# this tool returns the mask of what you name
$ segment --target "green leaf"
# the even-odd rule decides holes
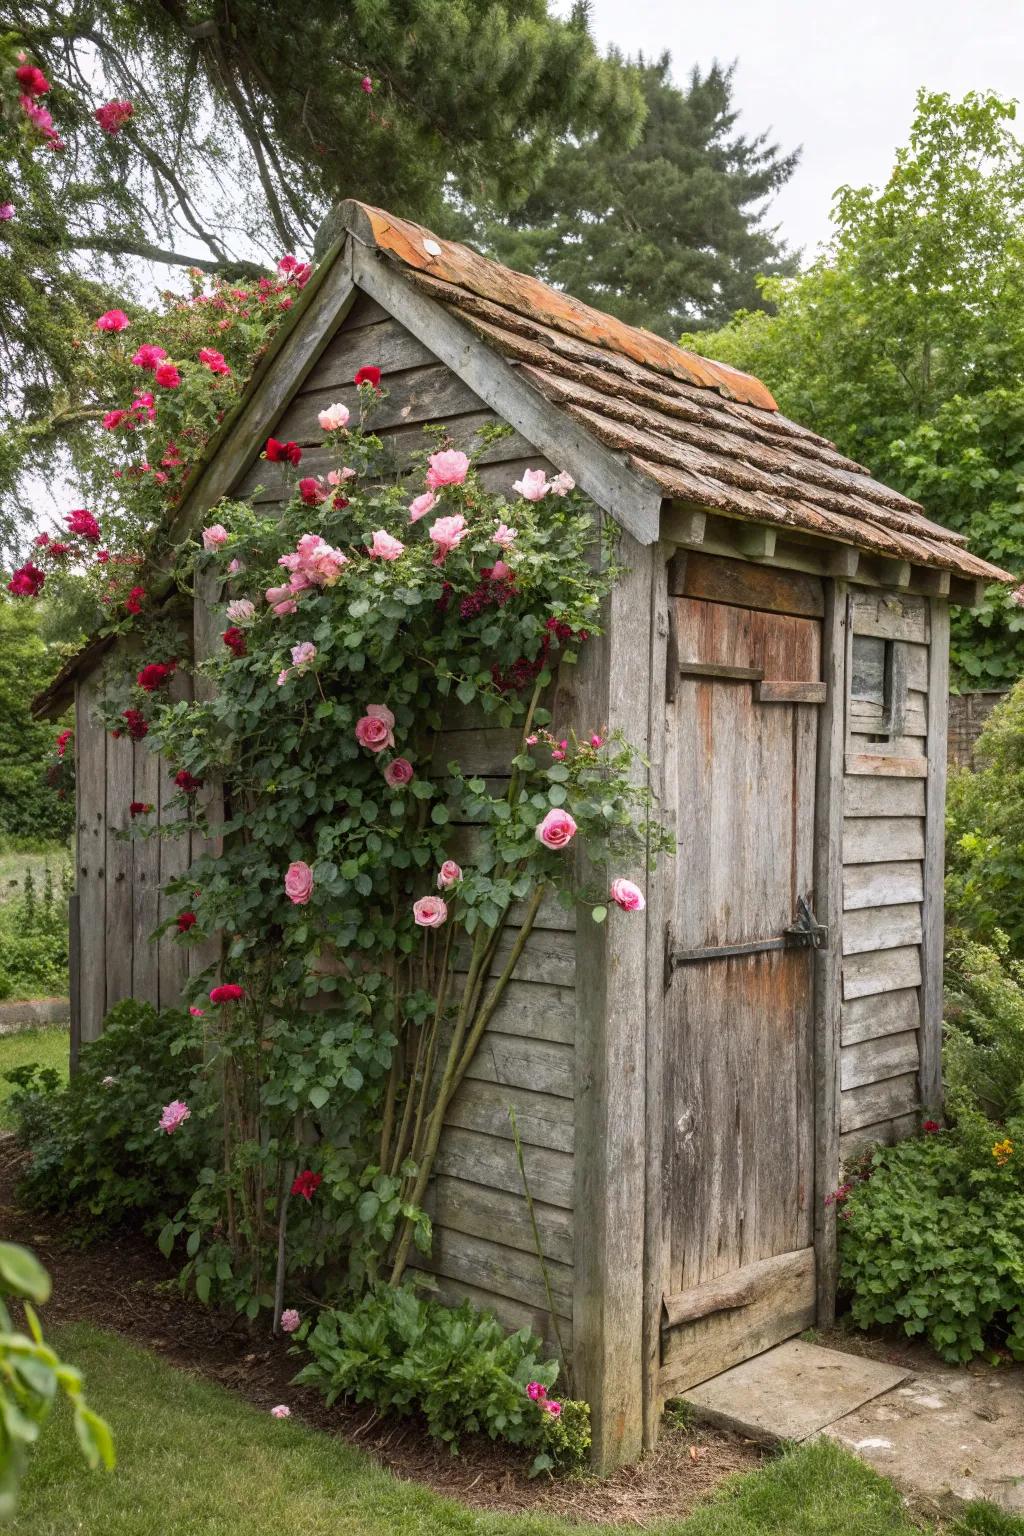
[[[311,1088],[309,1094],[309,1100],[315,1109],[322,1109],[329,1100],[330,1096],[328,1089],[322,1085],[318,1084]]]
[[[595,923],[603,923],[607,916],[607,907],[603,906],[597,906],[592,909],[591,914],[592,918]]]
[[[468,680],[463,680],[458,685],[456,689],[456,693],[459,700],[465,705],[471,704],[477,696],[477,689],[475,684]]]
[[[442,803],[438,802],[433,807],[431,811],[431,819],[434,824],[440,826],[446,825],[450,819],[448,810]]]
[[[197,1297],[201,1303],[207,1304],[209,1300],[211,1289],[211,1276],[205,1272],[197,1275],[195,1288]]]
[[[25,1297],[41,1305],[48,1301],[51,1291],[51,1282],[46,1270],[28,1249],[20,1245],[7,1242],[0,1242],[0,1288],[18,1296]]]

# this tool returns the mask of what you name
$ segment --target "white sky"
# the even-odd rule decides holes
[[[769,212],[792,247],[804,246],[807,257],[830,232],[829,210],[833,191],[842,184],[878,184],[886,179],[895,147],[906,141],[917,87],[947,91],[958,98],[971,89],[991,89],[1006,97],[1024,96],[1024,5],[1021,0],[775,0],[704,0],[592,0],[592,28],[601,47],[613,44],[628,54],[672,52],[674,76],[682,83],[691,65],[737,60],[734,100],[742,109],[741,128],[751,134],[769,128],[784,150],[803,144],[802,163]]]

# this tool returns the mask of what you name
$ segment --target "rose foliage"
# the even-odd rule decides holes
[[[643,763],[598,721],[569,718],[564,685],[581,650],[599,631],[602,602],[617,574],[611,541],[597,542],[592,509],[565,478],[523,477],[524,499],[511,503],[485,489],[464,455],[439,444],[422,468],[428,490],[413,496],[364,422],[351,431],[329,412],[324,441],[337,460],[329,476],[304,476],[300,453],[273,451],[274,474],[287,476],[291,499],[274,517],[246,502],[221,503],[204,533],[179,548],[173,581],[213,594],[216,638],[210,655],[193,658],[169,611],[124,616],[133,638],[106,667],[103,709],[108,726],[160,752],[179,789],[180,826],[221,842],[165,889],[177,909],[162,928],[211,959],[189,982],[206,1037],[199,1081],[167,1080],[161,1134],[216,1146],[188,1199],[164,1225],[161,1246],[186,1245],[184,1278],[202,1298],[226,1300],[247,1314],[324,1294],[360,1293],[369,1282],[401,1282],[414,1245],[427,1252],[432,1236],[424,1202],[446,1111],[504,994],[531,931],[556,901],[590,919],[629,922],[643,895],[624,873],[641,869],[669,844],[652,817]],[[506,728],[507,750],[491,748],[500,735],[458,730],[460,723]],[[157,835],[143,806],[131,817],[134,837]],[[364,419],[381,393],[368,376],[359,391]],[[192,668],[197,676],[193,701],[171,683]],[[492,755],[463,763],[462,744],[476,741]]]

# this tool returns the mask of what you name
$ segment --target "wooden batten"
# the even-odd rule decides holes
[[[928,770],[926,789],[921,958],[922,966],[920,1057],[920,1099],[925,1108],[939,1108],[942,1091],[941,1057],[943,1001],[945,808],[946,783],[950,633],[948,604],[940,598],[931,603],[931,643],[929,651],[929,730],[927,750]]]

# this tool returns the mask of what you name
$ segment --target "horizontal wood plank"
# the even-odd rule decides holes
[[[508,985],[491,1019],[491,1029],[506,1034],[570,1045],[575,1041],[575,998],[573,988],[513,980]]]
[[[843,826],[843,864],[857,864],[904,861],[924,859],[924,821],[915,817],[887,817],[883,818],[845,818]]]
[[[913,1030],[896,1035],[886,1036],[844,1047],[841,1052],[841,1086],[843,1090],[853,1089],[909,1073],[916,1073],[919,1065],[919,1051],[917,1030]]]
[[[840,1158],[845,1164],[876,1145],[891,1145],[918,1132],[920,1117],[917,1111],[847,1132],[840,1137]]]
[[[921,754],[919,745],[915,744],[914,751],[906,756],[899,757],[894,754],[881,752],[876,747],[871,750],[849,750],[845,757],[845,774],[850,775],[864,775],[885,777],[927,778],[928,768],[927,757]]]
[[[517,1194],[522,1193],[523,1180],[517,1163],[514,1144],[510,1138],[480,1133],[449,1125],[443,1134],[435,1167],[437,1174],[446,1174]],[[574,1203],[573,1155],[524,1143],[523,1150],[527,1179],[533,1199],[571,1210]]]
[[[475,1130],[493,1137],[513,1140],[509,1109],[514,1107],[519,1134],[523,1144],[571,1154],[574,1144],[574,1116],[572,1099],[493,1083],[467,1080],[460,1086],[449,1108],[445,1124],[467,1130]]]
[[[509,1333],[525,1327],[542,1340],[549,1357],[557,1359],[557,1340],[545,1305],[532,1307],[497,1293],[463,1282],[450,1280],[443,1276],[431,1274],[416,1268],[409,1268],[409,1277],[422,1287],[424,1293],[454,1308],[467,1299],[477,1310],[491,1312]],[[558,1330],[564,1349],[571,1355],[573,1343],[572,1322],[568,1319],[559,1319]]]
[[[571,1099],[574,1093],[574,1051],[572,1046],[521,1037],[517,1034],[500,1033],[491,1028],[485,1032],[467,1072],[467,1079],[520,1088],[529,1088],[544,1093]]]
[[[920,903],[907,903],[876,908],[866,908],[848,912],[843,917],[843,955],[851,955],[877,950],[885,950],[920,943],[922,931]]]
[[[891,863],[848,864],[843,868],[844,909],[848,911],[872,907],[881,907],[921,901],[923,894],[923,865],[917,861],[895,861]]]
[[[924,817],[925,797],[924,782],[917,778],[885,778],[866,776],[850,776],[844,780],[844,814],[848,817],[878,816],[883,817],[901,816]]]
[[[841,1127],[843,1134],[914,1112],[918,1104],[918,1085],[916,1071],[845,1091],[841,1094]]]
[[[448,417],[481,410],[481,401],[461,379],[442,364],[432,364],[398,373],[385,380],[387,395],[375,406],[369,426],[373,431],[424,422],[442,422]],[[317,415],[335,402],[344,404],[357,420],[359,409],[358,389],[350,383],[295,396],[274,428],[274,435],[282,440],[293,440],[302,445],[322,445],[324,435]]]
[[[856,998],[843,1003],[841,1011],[841,1040],[843,1046],[851,1046],[860,1042],[917,1029],[921,1019],[919,994],[916,986],[901,990]]]
[[[770,612],[806,617],[821,617],[824,612],[823,585],[819,578],[767,566],[754,566],[743,561],[692,551],[685,556],[674,558],[670,564],[668,591],[671,596],[687,596]]]
[[[546,1308],[546,1294],[541,1263],[535,1253],[524,1253],[517,1249],[440,1226],[434,1229],[432,1249],[429,1256],[417,1255],[417,1264],[428,1272],[438,1273],[448,1279],[472,1285],[491,1294],[500,1295],[532,1307]],[[548,1259],[545,1264],[558,1317],[572,1318],[572,1267]]]
[[[906,947],[849,956],[843,958],[843,996],[845,1000],[918,986],[921,980],[920,948],[916,945]]]
[[[851,730],[864,734],[875,732],[888,733],[888,712],[876,703],[865,700],[853,699],[848,702],[848,718]],[[926,737],[927,733],[927,711],[920,704],[913,702],[920,696],[909,693],[906,709],[902,717],[901,734],[908,738]]]
[[[914,759],[924,756],[922,738],[903,734],[896,736],[891,736],[878,731],[872,731],[871,724],[865,721],[852,721],[850,733],[847,740],[847,751],[850,756],[878,756],[896,759]],[[901,776],[924,777],[922,773],[904,772]],[[853,774],[859,770],[848,766],[846,771]]]
[[[436,1225],[505,1244],[533,1255],[536,1251],[534,1234],[525,1197],[489,1187],[483,1184],[441,1175],[433,1183],[427,1202],[427,1210]],[[569,1266],[573,1261],[573,1216],[571,1211],[534,1200],[534,1213],[544,1256]]]
[[[853,634],[871,635],[886,639],[901,640],[924,644],[929,640],[929,620],[927,599],[912,595],[899,595],[878,591],[857,591],[851,595],[851,628]]]
[[[570,987],[574,986],[576,966],[576,939],[573,933],[555,929],[540,930],[534,928],[517,963],[514,974],[519,982],[537,982],[555,986]],[[515,930],[508,928],[499,940],[489,974],[495,977],[500,974],[508,960],[516,935]],[[455,951],[454,968],[461,973],[468,969],[469,949],[463,946]]]
[[[437,360],[426,346],[395,319],[388,317],[375,323],[354,329],[344,324],[325,349],[319,360],[307,377],[299,394],[305,395],[340,386],[352,385],[355,372],[365,364],[379,367],[383,375],[414,367],[436,364]]]
[[[827,690],[825,682],[773,680],[767,679],[754,685],[754,700],[760,704],[783,703],[805,703],[819,705],[825,703]]]

